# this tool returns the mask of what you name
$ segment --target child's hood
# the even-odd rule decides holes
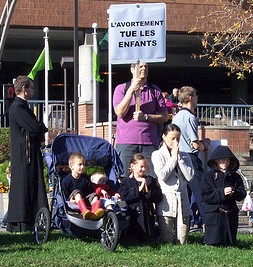
[[[215,162],[215,160],[223,158],[230,158],[230,164],[228,170],[231,171],[237,171],[239,168],[239,161],[236,157],[232,152],[228,146],[226,146],[218,145],[211,154],[207,163],[209,167],[215,169],[217,168]]]

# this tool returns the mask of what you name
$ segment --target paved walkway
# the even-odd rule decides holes
[[[240,233],[253,234],[253,227],[247,224],[239,224],[238,231]]]

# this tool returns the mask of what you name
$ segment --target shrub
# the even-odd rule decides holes
[[[8,193],[9,189],[9,186],[2,184],[2,182],[0,182],[0,193]]]
[[[8,167],[9,163],[9,161],[6,161],[0,164],[0,193],[7,193],[9,189],[9,185],[8,181],[6,177],[6,168]]]
[[[101,173],[105,172],[104,168],[101,166],[86,166],[85,169],[84,173],[88,175],[89,176],[90,176],[96,172],[103,172]]]
[[[10,162],[11,161],[6,161],[0,164],[0,182],[2,182],[2,184],[7,185],[8,185],[8,181],[6,177],[6,169],[8,166]]]
[[[8,128],[0,128],[0,163],[11,160],[10,159],[10,129]]]

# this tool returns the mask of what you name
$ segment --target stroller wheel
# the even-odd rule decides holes
[[[110,251],[114,251],[116,248],[118,244],[120,236],[119,226],[118,219],[114,212],[110,211],[104,216],[103,221],[104,219],[103,224],[101,236],[101,246]]]
[[[35,240],[37,244],[40,244],[46,242],[48,238],[50,230],[50,214],[48,209],[44,207],[40,209],[39,210],[36,215],[35,222],[34,230],[35,236]]]

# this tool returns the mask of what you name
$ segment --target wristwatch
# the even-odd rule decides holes
[[[145,121],[149,121],[150,119],[150,115],[148,114],[144,114],[144,117]]]

